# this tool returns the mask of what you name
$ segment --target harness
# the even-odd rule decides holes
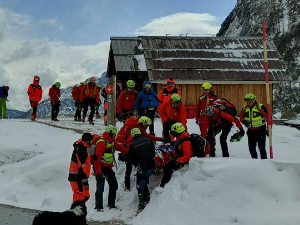
[[[105,142],[106,144],[106,148],[103,154],[100,159],[100,162],[111,165],[115,165],[117,168],[117,166],[114,155],[115,152],[114,147],[114,142],[111,143],[103,138],[104,137],[100,137],[100,138],[96,143],[96,145],[101,142]]]

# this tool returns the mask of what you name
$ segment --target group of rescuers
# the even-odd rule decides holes
[[[173,172],[188,164],[192,154],[192,147],[187,128],[186,114],[179,90],[175,88],[175,79],[167,79],[167,86],[160,92],[158,98],[155,92],[151,90],[152,84],[148,81],[144,82],[142,92],[138,94],[134,90],[135,85],[133,80],[127,81],[127,88],[120,95],[118,101],[117,115],[122,121],[127,118],[119,132],[115,126],[110,125],[106,126],[104,133],[100,136],[96,134],[84,133],[80,139],[74,143],[74,149],[71,160],[69,174],[69,179],[73,192],[73,202],[80,201],[86,202],[90,198],[88,178],[91,172],[91,165],[93,165],[92,175],[96,177],[97,185],[95,195],[95,210],[103,213],[103,196],[105,181],[109,184],[108,202],[109,209],[116,209],[115,201],[118,184],[115,174],[112,168],[117,164],[114,156],[115,150],[120,151],[119,161],[125,161],[126,165],[124,191],[130,191],[130,176],[133,164],[137,172],[136,186],[138,191],[139,203],[137,212],[141,212],[150,200],[150,195],[148,187],[149,179],[155,169],[155,141],[170,143],[172,138],[174,139],[172,143],[176,152],[176,157],[168,161],[163,170],[163,176],[159,187],[163,188],[170,180]],[[256,101],[256,95],[249,93],[244,98],[245,104],[241,111],[239,119],[215,106],[213,102],[219,98],[212,90],[212,85],[207,82],[202,85],[203,93],[198,100],[196,121],[199,125],[202,137],[211,143],[210,156],[215,158],[215,135],[221,132],[220,141],[223,157],[229,157],[227,142],[227,137],[234,123],[239,130],[235,137],[239,142],[245,133],[242,124],[247,127],[248,143],[250,153],[252,158],[257,158],[256,146],[258,143],[261,159],[268,159],[265,147],[266,137],[266,122],[268,115],[266,107]],[[158,109],[163,124],[163,137],[155,137],[153,122],[156,109]],[[149,126],[150,133],[145,132]]]

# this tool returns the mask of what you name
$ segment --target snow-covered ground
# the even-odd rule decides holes
[[[219,142],[217,145],[217,158],[191,159],[190,164],[179,171],[175,172],[170,182],[162,189],[157,187],[161,177],[155,175],[151,179],[151,201],[143,212],[136,217],[134,217],[138,202],[137,192],[135,188],[130,192],[123,192],[123,183],[125,166],[123,162],[118,162],[118,169],[116,175],[119,182],[116,205],[123,211],[115,211],[105,208],[105,212],[101,213],[93,211],[94,205],[95,179],[91,176],[90,181],[91,197],[87,204],[88,208],[88,219],[103,221],[114,219],[124,220],[128,224],[150,225],[183,224],[227,225],[231,224],[254,225],[298,225],[300,220],[300,149],[299,145],[300,133],[297,129],[284,126],[274,126],[273,137],[274,160],[252,160],[248,151],[246,136],[240,143],[228,143],[231,158],[222,158]],[[73,142],[79,139],[81,135],[72,130],[62,129],[24,120],[0,120],[0,203],[34,209],[58,211],[66,210],[70,206],[72,199],[72,193],[67,177]],[[72,118],[62,117],[60,122],[55,123],[45,119],[40,119],[41,122],[76,130],[89,131],[93,133],[102,133],[104,129],[103,121],[97,121],[95,126],[72,121]],[[199,129],[193,120],[188,120],[189,133],[199,133]],[[158,119],[155,123],[157,136],[161,135],[161,124]],[[106,183],[104,203],[106,203],[108,188]],[[136,179],[132,175],[132,188]],[[234,134],[234,128],[230,135]]]

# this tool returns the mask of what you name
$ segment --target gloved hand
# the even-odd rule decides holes
[[[244,129],[241,127],[239,133],[241,137],[243,137],[245,133]]]
[[[122,153],[118,153],[118,161],[124,162],[125,160],[125,158],[123,154]]]
[[[169,166],[177,166],[178,164],[177,160],[176,159],[173,159],[169,160],[170,161],[166,164]]]
[[[266,136],[270,137],[269,136],[269,132],[267,128],[266,130]]]
[[[249,121],[244,120],[242,123],[247,127],[250,125]]]
[[[195,122],[198,126],[199,124],[199,120],[197,119],[196,118]]]
[[[120,113],[116,113],[116,117],[119,121],[120,119]]]

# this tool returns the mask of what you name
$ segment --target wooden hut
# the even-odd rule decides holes
[[[213,85],[213,90],[219,97],[223,97],[231,101],[240,110],[244,104],[243,99],[247,93],[254,93],[257,97],[258,101],[266,105],[265,74],[264,67],[263,44],[262,38],[244,37],[233,38],[215,37],[183,37],[157,36],[155,37],[143,36],[131,38],[112,37],[111,42],[107,72],[108,77],[113,75],[117,75],[117,81],[121,83],[123,87],[128,79],[134,79],[140,88],[143,81],[150,80],[154,85],[154,90],[160,91],[166,83],[167,78],[174,78],[176,82],[176,87],[180,89],[184,103],[188,106],[196,106],[199,97],[202,93],[201,87],[204,82],[209,82]],[[289,74],[285,64],[272,41],[268,41],[267,45],[268,53],[270,91],[272,97],[272,84],[285,81],[291,81],[291,77]]]

